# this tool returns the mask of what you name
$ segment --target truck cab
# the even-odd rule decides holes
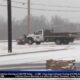
[[[33,44],[34,43],[39,44],[44,41],[44,36],[43,38],[44,34],[44,31],[42,30],[38,30],[40,31],[37,31],[32,34],[28,34],[27,37],[27,43],[29,44]]]

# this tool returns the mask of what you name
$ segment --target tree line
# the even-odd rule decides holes
[[[31,19],[31,31],[32,33],[36,31],[36,30],[43,29],[53,29],[55,33],[56,32],[80,32],[80,24],[78,23],[74,23],[69,21],[69,20],[61,18],[62,17],[56,16],[51,18],[51,20],[49,20],[44,16],[43,15],[39,16],[33,16],[32,14]],[[22,20],[18,21],[12,20],[12,36],[14,40],[20,37],[24,34],[26,34],[27,36],[28,32],[28,28],[27,24],[28,20],[27,22],[27,16]],[[7,39],[8,33],[7,31],[8,31],[7,27],[8,29],[7,25],[7,21],[5,21],[1,16],[0,19],[0,40],[7,40],[8,38]]]

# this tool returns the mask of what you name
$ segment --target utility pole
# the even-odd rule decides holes
[[[31,33],[31,21],[30,10],[30,0],[28,0],[28,24],[27,22],[28,26],[27,25],[28,28],[28,34]]]
[[[12,22],[11,9],[11,0],[7,0],[7,5],[8,17],[8,52],[11,53],[12,51]]]

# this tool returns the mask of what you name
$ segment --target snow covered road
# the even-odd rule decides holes
[[[70,47],[67,45],[66,46],[62,45],[64,46],[56,45],[53,43],[44,43],[40,45],[34,45],[36,44],[32,45],[27,45],[29,44],[23,45],[17,45],[16,42],[13,42],[13,52],[9,54],[14,54],[17,53],[15,54],[22,53],[27,53],[34,52],[39,51],[37,52],[41,51],[45,51],[48,50],[46,51],[51,50],[53,50],[66,49]],[[6,55],[10,53],[8,53],[7,48],[8,50],[7,44],[9,43],[5,42],[0,42],[0,55]]]
[[[46,43],[39,45],[34,45],[36,44],[32,45],[27,45],[29,44],[23,45],[17,45],[14,41],[13,44],[13,53],[8,53],[7,50],[7,42],[4,42],[0,43],[0,55],[6,55],[4,56],[0,56],[0,65],[7,65],[16,64],[31,63],[40,63],[38,62],[42,63],[40,62],[44,63],[47,62],[45,61],[49,59],[62,60],[71,60],[73,59],[77,61],[75,62],[80,62],[80,51],[79,53],[80,49],[80,41],[74,41],[76,42],[69,44],[71,45],[56,45],[53,43]]]

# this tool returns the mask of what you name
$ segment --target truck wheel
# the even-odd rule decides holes
[[[55,43],[58,45],[61,45],[61,41],[57,39],[56,41],[55,39]]]
[[[36,42],[37,45],[40,45],[41,42]]]
[[[34,43],[34,42],[32,38],[28,38],[27,41],[28,44],[31,45]]]
[[[72,39],[69,41],[73,43],[74,41],[74,39]]]
[[[69,44],[69,41],[68,40],[64,40],[63,43],[64,44]]]

